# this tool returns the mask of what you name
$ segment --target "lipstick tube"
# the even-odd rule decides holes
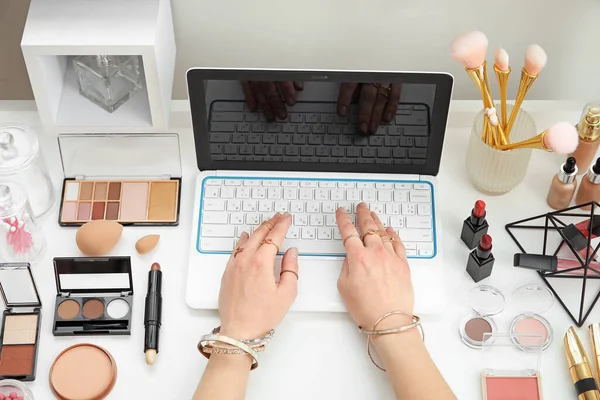
[[[593,349],[593,354],[596,370],[596,378],[600,377],[600,323],[594,323],[589,326],[589,331],[592,345]]]
[[[600,393],[587,357],[584,349],[573,327],[570,327],[565,335],[564,340],[566,357],[568,362],[570,375],[578,395],[578,400],[600,400]]]

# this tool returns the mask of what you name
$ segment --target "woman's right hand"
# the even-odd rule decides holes
[[[356,324],[366,329],[371,329],[377,320],[386,313],[393,311],[400,311],[412,315],[414,306],[414,296],[410,271],[404,246],[399,236],[391,227],[385,228],[375,213],[371,212],[365,203],[360,203],[357,207],[358,226],[363,235],[369,230],[379,231],[382,236],[375,234],[366,235],[363,242],[349,215],[341,208],[336,211],[337,222],[347,253],[338,282],[338,288],[348,311]],[[404,325],[398,322],[398,318],[386,318],[393,326]],[[387,322],[385,327],[378,325],[378,329],[387,328]]]

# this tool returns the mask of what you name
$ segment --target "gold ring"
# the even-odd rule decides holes
[[[244,251],[244,248],[239,246],[235,248],[233,255],[234,258],[236,258],[238,254]]]
[[[363,243],[367,235],[368,236],[373,235],[377,235],[381,237],[381,234],[379,230],[370,229],[365,233],[364,233],[362,237],[362,239]]]
[[[272,230],[274,227],[274,225],[268,220],[261,222],[261,225],[265,225],[270,229],[268,230]]]
[[[387,98],[389,98],[389,94],[391,90],[391,85],[387,86],[377,83],[373,83],[372,85],[377,88],[377,93]]]
[[[343,240],[343,245],[345,246],[347,240],[349,240],[351,238],[355,237],[359,239],[361,239],[360,235],[356,234],[351,234],[351,235],[347,237],[347,238]]]
[[[261,245],[265,244],[269,244],[275,246],[277,250],[277,253],[281,252],[279,246],[275,243],[274,243],[272,239],[268,238],[267,238],[263,240],[262,239]]]
[[[281,276],[281,275],[287,272],[291,273],[296,276],[297,280],[299,280],[299,276],[298,273],[292,270],[286,269],[282,269],[280,273],[280,278]]]
[[[394,240],[393,239],[391,236],[387,235],[381,235],[381,238],[382,242],[386,243],[390,243]]]

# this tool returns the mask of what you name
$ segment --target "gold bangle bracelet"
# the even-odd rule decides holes
[[[208,334],[201,337],[197,347],[201,354],[208,359],[210,359],[211,353],[206,351],[206,347],[213,347],[215,342],[219,342],[231,345],[241,350],[250,355],[253,359],[251,370],[257,369],[258,365],[259,357],[258,352],[249,346],[240,341],[222,335],[214,334]]]

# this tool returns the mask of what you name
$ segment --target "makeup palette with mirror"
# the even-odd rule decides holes
[[[74,258],[64,257],[54,258],[54,265],[57,293],[54,317],[53,332],[55,336],[96,335],[130,335],[133,301],[133,285],[131,263],[130,257],[125,256],[117,257],[78,257]]]
[[[62,226],[80,226],[92,220],[113,220],[123,225],[146,226],[178,226],[179,217],[181,186],[181,161],[178,134],[61,134],[58,138],[64,176],[58,223]]]
[[[41,302],[29,263],[7,263],[0,265],[0,291],[6,308],[2,316],[2,324],[0,334],[0,379],[10,379],[22,381],[35,381],[37,357],[39,346],[39,335],[41,320]]]

